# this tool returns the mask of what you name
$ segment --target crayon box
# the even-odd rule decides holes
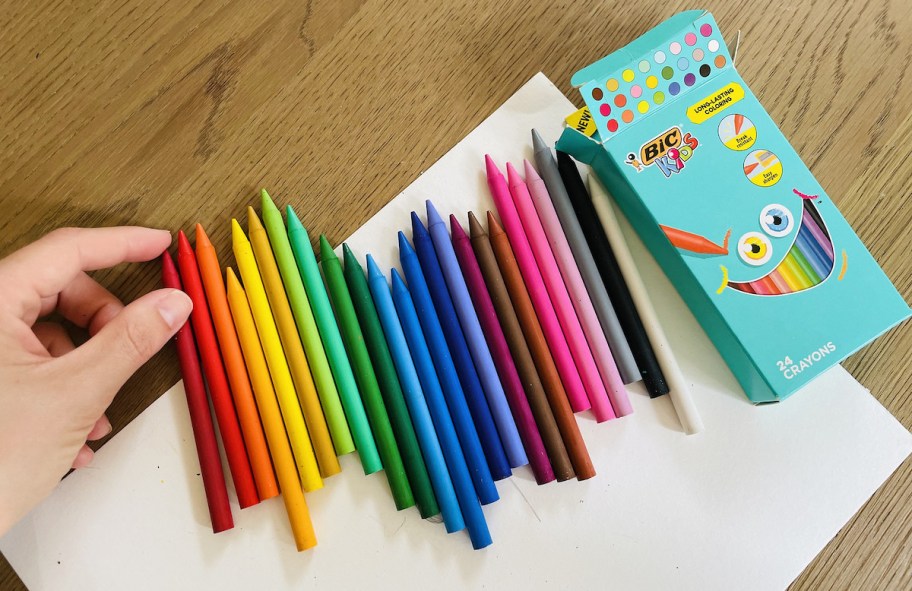
[[[556,147],[591,166],[696,317],[753,403],[779,401],[910,315],[910,309],[737,72],[713,15],[698,10],[677,14],[623,48],[577,72],[570,82],[581,91],[586,107],[570,117]]]

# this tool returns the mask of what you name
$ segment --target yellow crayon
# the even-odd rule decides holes
[[[312,491],[322,488],[323,484],[300,406],[298,401],[289,367],[283,351],[277,328],[271,312],[263,283],[249,242],[237,221],[232,219],[232,240],[233,250],[240,274],[246,288],[249,303],[272,379],[274,387],[301,479],[302,485],[305,491]]]
[[[230,267],[227,271],[227,298],[251,382],[284,502],[297,549],[301,551],[314,547],[317,543],[308,507],[305,500],[291,448],[288,440],[267,364],[258,336],[253,316],[245,293],[233,271]]]
[[[340,472],[341,468],[334,449],[323,411],[284,286],[266,231],[252,207],[248,207],[249,237],[282,345],[291,373],[322,476],[328,477]]]
[[[797,263],[793,258],[791,253],[788,253],[783,260],[778,269],[780,274],[787,284],[791,292],[795,292],[803,290],[806,286],[801,277],[800,269]]]

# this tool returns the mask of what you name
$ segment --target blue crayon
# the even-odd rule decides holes
[[[528,464],[528,460],[488,346],[455,253],[448,230],[432,202],[429,199],[426,203],[428,219],[428,228],[447,286],[491,411],[510,466],[514,468]]]
[[[419,314],[425,337],[450,409],[451,416],[456,428],[464,455],[471,472],[476,491],[483,505],[498,500],[499,496],[490,471],[477,430],[468,406],[451,353],[444,336],[444,332],[436,311],[416,254],[410,243],[403,233],[399,232],[400,259],[409,284],[413,302]]]
[[[480,549],[490,545],[492,541],[479,500],[474,489],[467,464],[459,443],[453,423],[419,322],[418,315],[408,290],[398,272],[394,269],[392,273],[392,295],[425,397],[445,458],[472,544],[474,549]]]
[[[822,249],[813,237],[810,231],[803,223],[796,237],[796,244],[799,249],[804,255],[813,269],[822,280],[828,276],[828,271],[831,267]]]
[[[510,467],[479,378],[442,273],[430,235],[416,213],[412,211],[412,219],[414,246],[423,276],[426,282],[452,357],[491,473],[494,480],[500,480],[511,476]],[[405,270],[405,252],[400,249],[400,260]],[[412,278],[406,275],[411,283]]]
[[[416,371],[390,291],[389,285],[369,254],[367,258],[369,287],[398,376],[434,492],[440,507],[446,529],[450,533],[464,529],[465,525],[453,484]]]

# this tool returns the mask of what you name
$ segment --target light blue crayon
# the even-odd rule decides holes
[[[369,286],[401,385],[406,402],[436,498],[440,507],[447,531],[451,533],[465,529],[465,524],[437,434],[417,375],[415,366],[387,283],[372,257],[367,255]]]
[[[478,497],[475,492],[466,462],[430,355],[413,302],[406,286],[398,272],[394,269],[392,273],[392,296],[412,357],[449,470],[464,519],[468,529],[473,548],[480,549],[490,545],[492,541]]]

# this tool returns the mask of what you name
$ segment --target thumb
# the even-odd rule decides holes
[[[161,289],[143,296],[127,306],[104,326],[98,333],[81,346],[59,359],[68,375],[76,378],[94,394],[93,403],[97,402],[100,406],[93,408],[99,414],[105,410],[119,389],[138,369],[160,350],[185,323],[192,309],[192,302],[184,292],[174,289]]]

